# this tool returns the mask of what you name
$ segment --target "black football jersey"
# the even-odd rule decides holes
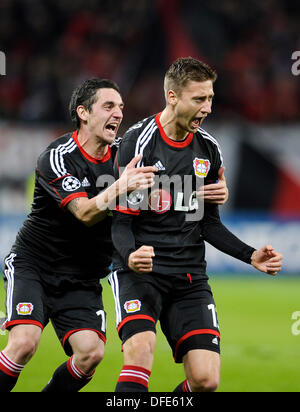
[[[87,227],[74,216],[66,207],[71,200],[80,197],[92,198],[105,188],[98,187],[97,180],[102,175],[113,175],[113,162],[116,151],[116,146],[112,145],[105,156],[100,161],[92,157],[80,146],[77,137],[77,131],[63,135],[50,144],[38,159],[36,170],[34,198],[31,211],[19,232],[13,249],[28,257],[48,272],[59,275],[73,275],[78,278],[99,278],[107,275],[111,261],[112,252],[111,231],[111,216],[107,216],[104,220],[91,227]]]
[[[184,141],[174,141],[169,138],[160,124],[160,113],[143,120],[129,129],[124,136],[120,145],[115,163],[115,171],[117,176],[133,157],[142,154],[142,158],[138,166],[156,166],[158,170],[154,187],[146,192],[134,192],[130,195],[117,206],[116,213],[132,215],[132,230],[134,234],[136,250],[143,245],[153,246],[155,254],[153,261],[153,271],[163,273],[192,272],[202,274],[206,272],[205,248],[202,236],[203,207],[196,197],[196,192],[202,185],[218,181],[218,169],[223,165],[222,154],[218,143],[211,135],[201,128],[194,134],[190,133]],[[114,268],[124,267],[124,260],[120,254],[116,253],[114,260]],[[118,231],[118,224],[112,229]]]

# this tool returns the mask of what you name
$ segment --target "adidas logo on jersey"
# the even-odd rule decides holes
[[[216,337],[212,339],[212,343],[213,343],[217,345],[218,345],[218,341],[217,337]]]
[[[165,170],[165,168],[160,160],[158,161],[154,164],[154,168],[155,167],[159,170]]]
[[[88,181],[87,177],[85,177],[82,182],[82,187],[87,187],[91,186],[90,182]]]

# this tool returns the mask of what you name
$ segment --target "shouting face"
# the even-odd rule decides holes
[[[111,88],[102,88],[97,91],[97,99],[92,106],[90,111],[82,106],[77,107],[78,115],[85,124],[90,134],[95,136],[105,144],[112,144],[116,137],[120,125],[123,118],[123,112],[124,104],[120,95],[117,91]]]
[[[213,88],[213,84],[211,80],[201,82],[193,81],[189,81],[185,87],[181,88],[177,93],[173,92],[170,97],[173,104],[177,127],[187,132],[195,133],[207,115],[211,113],[213,96],[214,96]]]

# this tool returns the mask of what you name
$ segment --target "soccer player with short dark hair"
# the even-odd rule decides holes
[[[269,245],[256,250],[235,237],[220,221],[218,206],[221,201],[211,192],[224,172],[222,155],[218,141],[201,127],[203,121],[211,112],[216,74],[209,66],[192,58],[180,58],[172,64],[166,74],[164,83],[166,106],[162,112],[141,121],[127,131],[120,144],[116,160],[116,171],[118,175],[131,157],[140,154],[142,158],[137,166],[155,165],[158,170],[154,184],[149,193],[141,191],[127,196],[127,202],[119,205],[114,213],[112,237],[116,252],[113,261],[113,272],[110,279],[116,305],[117,329],[123,345],[124,363],[116,388],[120,392],[147,392],[153,362],[156,339],[156,324],[158,320],[173,352],[175,362],[184,364],[186,380],[177,387],[175,391],[188,392],[216,391],[219,383],[220,369],[220,334],[215,303],[206,272],[204,240],[226,253],[251,265],[261,271],[274,275],[281,269],[282,256]],[[204,199],[204,214],[199,213],[202,204],[200,199]]]
[[[95,78],[87,80],[73,92],[70,103],[70,115],[78,129],[72,133],[67,133],[50,144],[37,160],[34,196],[32,210],[19,232],[10,253],[6,258],[3,272],[6,291],[6,305],[7,317],[4,325],[9,331],[8,345],[0,353],[0,392],[11,391],[24,367],[34,354],[38,346],[43,329],[50,319],[69,359],[56,369],[44,392],[77,392],[90,381],[97,366],[103,357],[106,338],[106,316],[102,301],[102,289],[99,279],[108,275],[112,254],[111,229],[111,217],[109,212],[118,196],[134,190],[138,187],[149,187],[153,182],[155,167],[134,168],[140,157],[134,157],[128,164],[123,177],[114,182],[113,163],[117,147],[115,140],[123,115],[122,111],[124,105],[118,85],[109,80]]]

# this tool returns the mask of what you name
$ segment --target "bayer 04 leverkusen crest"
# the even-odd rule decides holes
[[[210,162],[208,159],[204,159],[198,158],[197,157],[193,160],[193,164],[195,175],[199,177],[204,178],[206,177],[210,169]]]

